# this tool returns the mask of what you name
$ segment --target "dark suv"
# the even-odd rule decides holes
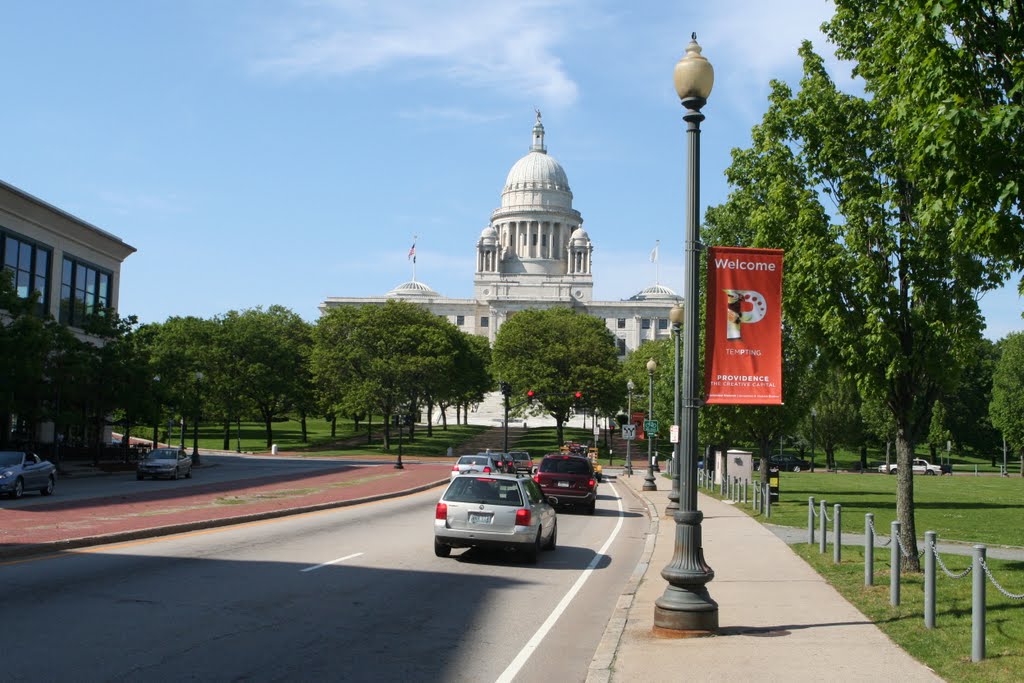
[[[549,454],[543,458],[534,479],[554,506],[574,505],[584,507],[588,514],[593,514],[596,506],[597,482],[592,462],[586,457],[563,454]]]

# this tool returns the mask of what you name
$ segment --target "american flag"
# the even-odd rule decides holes
[[[411,259],[415,264],[416,249],[416,245],[414,241],[408,253],[407,259]]]

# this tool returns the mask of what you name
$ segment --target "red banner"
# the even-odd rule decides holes
[[[783,250],[730,247],[710,247],[708,253],[705,403],[712,404],[780,405],[782,401],[782,354],[781,323]]]

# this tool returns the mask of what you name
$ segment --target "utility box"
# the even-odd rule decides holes
[[[732,449],[724,453],[719,449],[714,451],[713,474],[715,485],[721,485],[723,477],[737,477],[742,480],[753,481],[753,457],[752,452]]]

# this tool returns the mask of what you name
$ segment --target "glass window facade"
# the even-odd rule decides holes
[[[111,273],[69,257],[65,257],[62,266],[60,309],[60,322],[72,326],[81,326],[88,317],[98,314],[103,315],[105,310],[110,307]]]
[[[618,318],[617,321],[617,329],[625,329],[626,325],[626,319],[624,318]]]
[[[668,319],[658,319],[658,329],[661,330],[667,330],[668,328]]]
[[[0,249],[4,273],[11,277],[18,297],[26,299],[37,293],[35,308],[37,314],[43,316],[49,308],[50,290],[50,267],[52,252],[49,248],[0,229]]]
[[[650,329],[651,325],[651,319],[644,318],[643,320],[642,318],[642,325],[641,325],[644,330]]]
[[[485,316],[484,316],[480,318],[480,324],[481,328],[488,328],[489,326],[489,317]]]
[[[465,324],[465,320],[464,315],[457,315],[456,318],[456,322],[457,326],[462,326]]]

